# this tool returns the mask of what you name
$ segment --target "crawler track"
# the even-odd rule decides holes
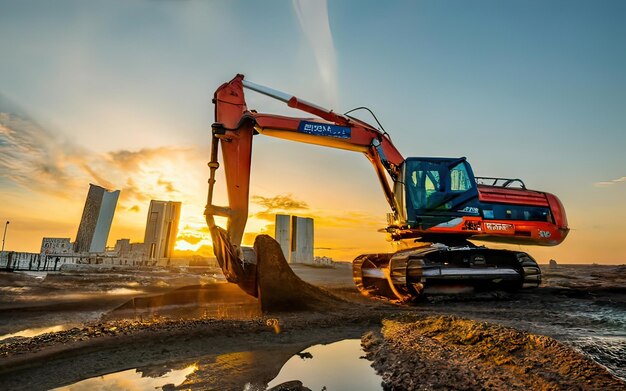
[[[358,257],[353,261],[353,279],[361,293],[371,297],[409,304],[417,301],[426,294],[460,293],[477,290],[504,290],[508,291],[538,287],[541,281],[541,272],[535,260],[528,253],[514,251],[489,249],[472,245],[452,246],[435,244],[389,254],[365,254]]]

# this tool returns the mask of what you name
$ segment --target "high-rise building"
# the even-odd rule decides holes
[[[313,251],[314,239],[314,220],[311,218],[276,214],[275,239],[279,243],[287,261],[290,263],[299,263],[312,264],[314,257]]]
[[[88,252],[95,253],[104,252],[116,206],[120,192],[119,190],[111,191],[91,183],[85,204],[74,247],[74,252]]]
[[[180,217],[181,202],[163,201],[151,200],[148,212],[144,243],[148,260],[154,260],[158,261],[165,258],[170,258],[172,255],[178,230],[178,226]]]
[[[291,216],[289,215],[276,214],[275,219],[275,233],[274,238],[279,244],[284,255],[286,260],[289,262],[291,251]]]

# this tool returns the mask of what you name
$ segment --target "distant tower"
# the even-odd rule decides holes
[[[163,201],[151,200],[148,214],[144,242],[148,259],[157,261],[163,258],[171,258],[178,230],[178,226],[180,217],[181,202]]]
[[[290,255],[291,251],[291,216],[289,215],[276,214],[275,219],[275,240],[279,243],[286,260],[289,262]]]
[[[299,263],[312,264],[314,257],[313,251],[314,239],[314,220],[311,218],[276,214],[275,239],[279,243],[288,263]]]
[[[119,190],[111,191],[91,183],[85,204],[74,247],[74,252],[89,252],[93,253],[104,252],[116,206],[120,192]]]

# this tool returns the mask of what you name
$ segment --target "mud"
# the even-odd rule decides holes
[[[310,314],[306,317],[289,315],[278,318],[262,318],[245,321],[214,320],[210,319],[142,322],[114,321],[40,336],[0,346],[0,383],[7,389],[18,390],[47,389],[73,383],[83,379],[130,368],[181,368],[195,363],[199,369],[185,381],[185,388],[200,389],[241,390],[248,384],[254,385],[254,389],[265,389],[265,385],[278,374],[283,364],[292,356],[314,343],[327,343],[346,338],[358,338],[369,327],[376,327],[384,314],[375,312],[349,315]]]
[[[170,270],[158,269],[101,268],[97,267],[88,268],[86,264],[83,270],[23,273],[19,272],[0,272],[0,335],[10,334],[21,330],[71,324],[79,324],[98,320],[103,315],[135,298],[163,294],[178,288],[188,286],[206,286],[225,280],[218,268],[197,268],[189,272],[174,269]]]
[[[236,319],[242,320],[258,317],[262,314],[257,300],[246,294],[234,284],[226,283],[216,283],[205,285],[192,285],[179,288],[161,294],[139,297],[131,299],[101,317],[102,320],[122,320],[129,319],[140,320],[157,318],[176,319],[195,319],[199,318]]]
[[[349,307],[315,308],[300,312],[237,316],[208,308],[230,308],[250,304],[248,297],[228,289],[235,286],[210,281],[204,271],[195,277],[185,274],[190,283],[188,287],[175,286],[182,273],[155,273],[151,284],[144,275],[124,276],[124,285],[130,289],[137,282],[145,294],[100,306],[108,315],[63,331],[26,338],[15,338],[0,342],[0,383],[3,389],[48,389],[71,384],[90,377],[136,368],[147,375],[197,364],[197,370],[175,389],[262,390],[279,371],[283,361],[312,345],[362,337],[375,362],[384,357],[388,363],[401,360],[398,374],[389,376],[401,380],[409,370],[463,376],[454,387],[464,389],[498,388],[501,376],[520,385],[531,375],[537,380],[526,388],[546,388],[625,389],[626,385],[612,375],[626,379],[626,315],[625,267],[613,266],[562,266],[544,271],[544,286],[535,290],[516,293],[493,293],[430,298],[414,307],[399,307],[361,297],[352,284],[350,269],[343,264],[332,268],[315,268],[295,264],[292,270],[309,284],[320,287],[348,303]],[[93,293],[121,288],[117,271],[92,276],[83,274],[64,275],[65,286],[75,298],[64,300],[63,314],[81,314],[81,307],[89,304]],[[49,274],[44,280],[30,280],[22,285],[29,289],[40,311],[54,317],[58,294]],[[10,325],[13,329],[23,327],[20,316],[29,323],[30,301],[4,297],[0,299],[13,315]],[[26,280],[13,274],[12,288],[17,288]],[[589,358],[611,370],[584,363]],[[486,371],[484,377],[474,376],[476,368]],[[583,376],[588,376],[599,383],[587,383]],[[404,340],[403,335],[414,335],[416,340]],[[388,369],[375,364],[384,376]],[[193,297],[197,298],[194,304],[182,303]],[[95,279],[109,282],[82,284]],[[472,332],[482,337],[466,339]],[[570,367],[570,371],[561,371],[561,366]],[[452,331],[446,340],[446,327]],[[528,374],[521,371],[530,367]]]

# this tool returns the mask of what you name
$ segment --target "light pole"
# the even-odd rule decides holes
[[[10,222],[10,221],[7,220],[5,224],[4,232],[3,237],[2,246],[2,251],[1,249],[2,253],[4,250],[6,235],[7,229]]]

